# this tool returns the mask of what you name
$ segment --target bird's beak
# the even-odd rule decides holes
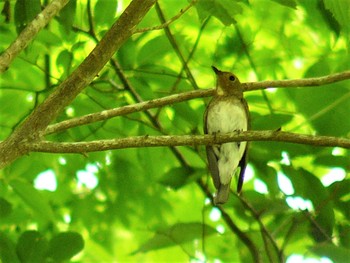
[[[221,72],[221,71],[214,66],[212,66],[213,71],[217,74]]]

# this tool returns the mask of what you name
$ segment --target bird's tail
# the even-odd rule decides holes
[[[214,202],[217,206],[217,204],[222,204],[226,203],[229,197],[230,189],[230,183],[228,184],[220,184],[220,185],[217,192],[215,197],[214,198]]]

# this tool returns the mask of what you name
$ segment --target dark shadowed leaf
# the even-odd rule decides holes
[[[20,33],[28,24],[30,22],[40,13],[41,9],[41,5],[40,0],[17,0],[15,6],[15,14],[14,14],[17,32],[18,33]]]
[[[21,260],[21,262],[25,263],[44,262],[45,259],[48,246],[48,242],[43,235],[36,231],[27,231],[23,233],[22,234],[18,241],[16,249],[18,255]]]
[[[56,261],[64,261],[69,259],[81,251],[84,247],[84,241],[81,235],[75,232],[64,232],[66,233],[61,233],[51,239],[49,243],[49,248],[47,254],[48,257],[51,258]]]
[[[19,263],[21,262],[18,258],[16,254],[15,247],[13,243],[10,239],[5,233],[1,232],[0,233],[0,261],[3,263]]]
[[[11,203],[10,203],[5,199],[1,197],[0,198],[0,218],[3,218],[9,215],[12,211],[12,207]]]
[[[69,34],[72,30],[72,26],[74,22],[76,11],[76,9],[77,1],[69,1],[67,5],[60,11],[60,18],[59,20],[60,22],[63,26],[67,34]]]

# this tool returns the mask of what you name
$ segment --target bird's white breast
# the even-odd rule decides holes
[[[240,102],[239,104],[226,101],[219,101],[213,104],[208,112],[207,119],[207,130],[209,134],[216,133],[225,133],[234,131],[239,130],[239,131],[243,130],[247,130],[248,123],[247,122],[247,116],[244,107]]]

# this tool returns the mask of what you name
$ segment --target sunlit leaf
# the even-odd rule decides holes
[[[27,182],[23,181],[19,179],[14,179],[16,180],[11,180],[10,184],[11,186],[14,190],[29,207],[36,213],[38,217],[46,221],[54,221],[54,215],[52,210],[49,204],[47,199],[45,199],[41,193],[30,184]]]
[[[297,5],[296,1],[294,0],[271,0],[285,6],[295,9],[296,9]]]
[[[96,24],[104,24],[111,25],[113,21],[115,16],[116,16],[117,6],[118,1],[116,0],[98,0],[95,6],[94,11],[94,19]]]
[[[227,26],[236,23],[236,21],[234,17],[242,11],[242,9],[240,5],[235,1],[225,0],[200,0],[196,5],[197,10],[200,18],[202,20],[206,19],[209,15],[213,15],[214,16],[218,19],[225,25]]]
[[[179,223],[165,229],[158,230],[155,236],[142,245],[141,245],[139,249],[132,253],[146,252],[159,249],[166,248],[166,247],[179,245],[202,238],[204,236],[209,236],[218,232],[210,226],[199,223]]]
[[[311,250],[318,255],[322,257],[327,257],[335,262],[344,262],[348,261],[349,257],[350,251],[349,249],[347,249],[333,245],[334,244],[323,244],[325,245],[320,245],[314,246]]]

